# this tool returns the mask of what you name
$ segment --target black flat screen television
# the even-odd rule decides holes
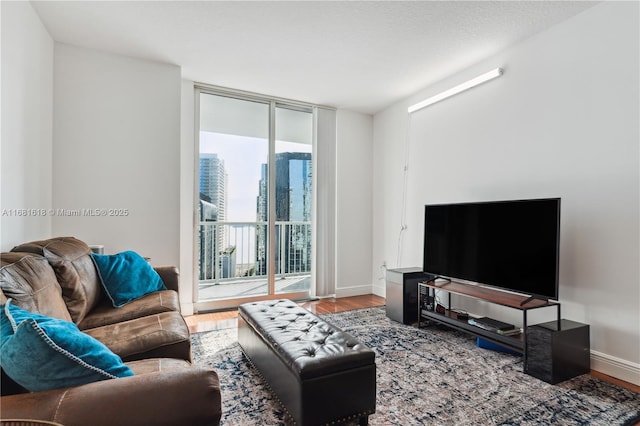
[[[424,272],[453,280],[461,280],[501,288],[545,300],[558,298],[559,247],[560,225],[560,198],[485,202],[425,205],[424,247]]]

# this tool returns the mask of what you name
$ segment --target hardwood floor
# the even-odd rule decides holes
[[[299,304],[317,315],[339,312],[376,306],[381,306],[385,305],[385,299],[375,295],[363,295],[359,296],[340,298],[331,297],[310,301],[302,302]],[[237,326],[237,310],[223,311],[199,314],[186,317],[187,324],[191,333],[208,331],[212,330],[229,328]]]
[[[311,301],[301,302],[300,305],[318,315],[385,305],[385,299],[375,295],[364,295],[358,296],[339,298],[327,298]],[[186,317],[186,321],[189,327],[190,332],[200,332],[234,327],[237,326],[237,310],[230,310],[228,311],[216,312],[199,314]],[[640,393],[640,386],[635,385],[609,376],[592,369],[591,375],[605,381],[616,384],[620,386],[635,392]]]

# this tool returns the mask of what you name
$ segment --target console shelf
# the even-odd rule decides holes
[[[523,310],[528,310],[542,307],[553,306],[560,306],[559,303],[546,301],[538,299],[532,299],[524,305],[523,303],[529,298],[521,295],[491,288],[451,281],[441,284],[430,282],[423,282],[421,284],[436,290],[441,290],[453,294],[463,295],[516,309]]]
[[[560,325],[560,303],[535,299],[528,300],[528,297],[508,292],[486,287],[458,282],[448,282],[441,284],[430,281],[418,283],[418,328],[422,325],[423,321],[433,321],[470,334],[481,337],[487,340],[515,351],[522,354],[524,358],[524,369],[527,365],[527,314],[530,310],[549,307],[555,307],[557,311],[557,321]],[[476,299],[522,311],[523,319],[522,333],[511,336],[507,336],[469,324],[466,320],[458,319],[455,313],[451,311],[451,294],[459,295]],[[435,291],[442,291],[447,293],[448,297],[447,305],[444,313],[437,312],[435,306]]]

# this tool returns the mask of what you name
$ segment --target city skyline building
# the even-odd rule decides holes
[[[201,153],[199,158],[200,172],[199,190],[200,196],[200,222],[224,222],[226,218],[226,173],[224,160],[215,153]],[[220,262],[220,254],[227,249],[224,244],[226,233],[224,228],[216,225],[200,225],[200,280],[206,280],[225,277],[220,271],[226,270],[226,276],[230,273],[229,268],[222,268],[221,265],[216,265],[216,261]]]
[[[215,278],[215,270],[214,259],[209,254],[214,252],[214,241],[216,241],[216,226],[201,225],[199,235],[199,280],[209,280]],[[199,218],[200,222],[217,222],[217,207],[209,201],[211,201],[207,195],[200,193],[199,208]]]
[[[216,206],[217,210],[217,220],[222,221],[226,220],[226,177],[225,162],[215,153],[201,153],[199,161],[200,173],[199,192],[207,197],[207,201]]]
[[[256,222],[266,222],[268,214],[268,201],[267,196],[268,184],[268,169],[267,164],[261,164],[261,178],[258,184],[259,188],[256,203]],[[256,227],[256,275],[266,275],[267,269],[266,259],[267,253],[267,226],[259,224]]]
[[[312,153],[298,152],[276,153],[275,168],[276,166],[275,198],[276,222],[301,222],[287,225],[284,229],[279,229],[282,225],[276,226],[276,240],[275,261],[277,273],[292,273],[311,270],[311,227],[304,222],[311,222],[312,200]],[[267,181],[267,164],[262,164],[262,177],[259,183],[259,191],[257,202],[257,221],[262,222],[267,221],[268,214]],[[266,274],[266,250],[267,242],[266,227],[260,226],[256,231],[256,250],[257,266],[261,274]]]

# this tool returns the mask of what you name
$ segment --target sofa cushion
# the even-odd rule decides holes
[[[47,240],[35,241],[14,247],[12,251],[22,251],[43,254],[54,270],[58,281],[62,289],[62,295],[72,319],[77,325],[84,317],[99,301],[102,295],[101,286],[97,271],[90,256],[91,250],[87,244],[73,237],[58,237]]]
[[[3,370],[15,381],[32,392],[76,386],[97,381],[113,378],[132,376],[133,372],[121,359],[100,342],[79,330],[74,323],[57,319],[26,311],[12,305],[10,298],[0,309],[0,316],[2,335],[0,342],[0,350]]]
[[[119,308],[114,308],[112,303],[109,298],[104,298],[78,325],[81,330],[89,329],[117,323],[160,313],[173,311],[180,312],[179,298],[178,293],[172,290],[163,290],[146,295],[127,304]]]
[[[167,289],[172,290],[179,292],[179,278],[180,274],[178,268],[174,266],[155,266],[154,268],[160,276],[164,283]]]
[[[183,359],[191,362],[191,351],[190,336],[187,324],[179,312],[166,312],[105,326],[84,330],[84,332],[94,337],[103,343],[126,362],[134,360],[157,357]]]
[[[62,296],[62,291],[52,268],[44,257],[28,253],[11,253],[2,253],[0,265],[0,286],[4,295],[8,298],[13,299],[13,304],[28,311],[35,312],[55,318],[71,321],[71,317]],[[0,304],[6,301],[2,300]]]
[[[125,251],[120,253],[112,255],[103,255],[92,253],[91,256],[95,263],[98,270],[101,282],[114,307],[120,307],[147,294],[162,290],[167,290],[160,276],[143,257],[133,251]]]

